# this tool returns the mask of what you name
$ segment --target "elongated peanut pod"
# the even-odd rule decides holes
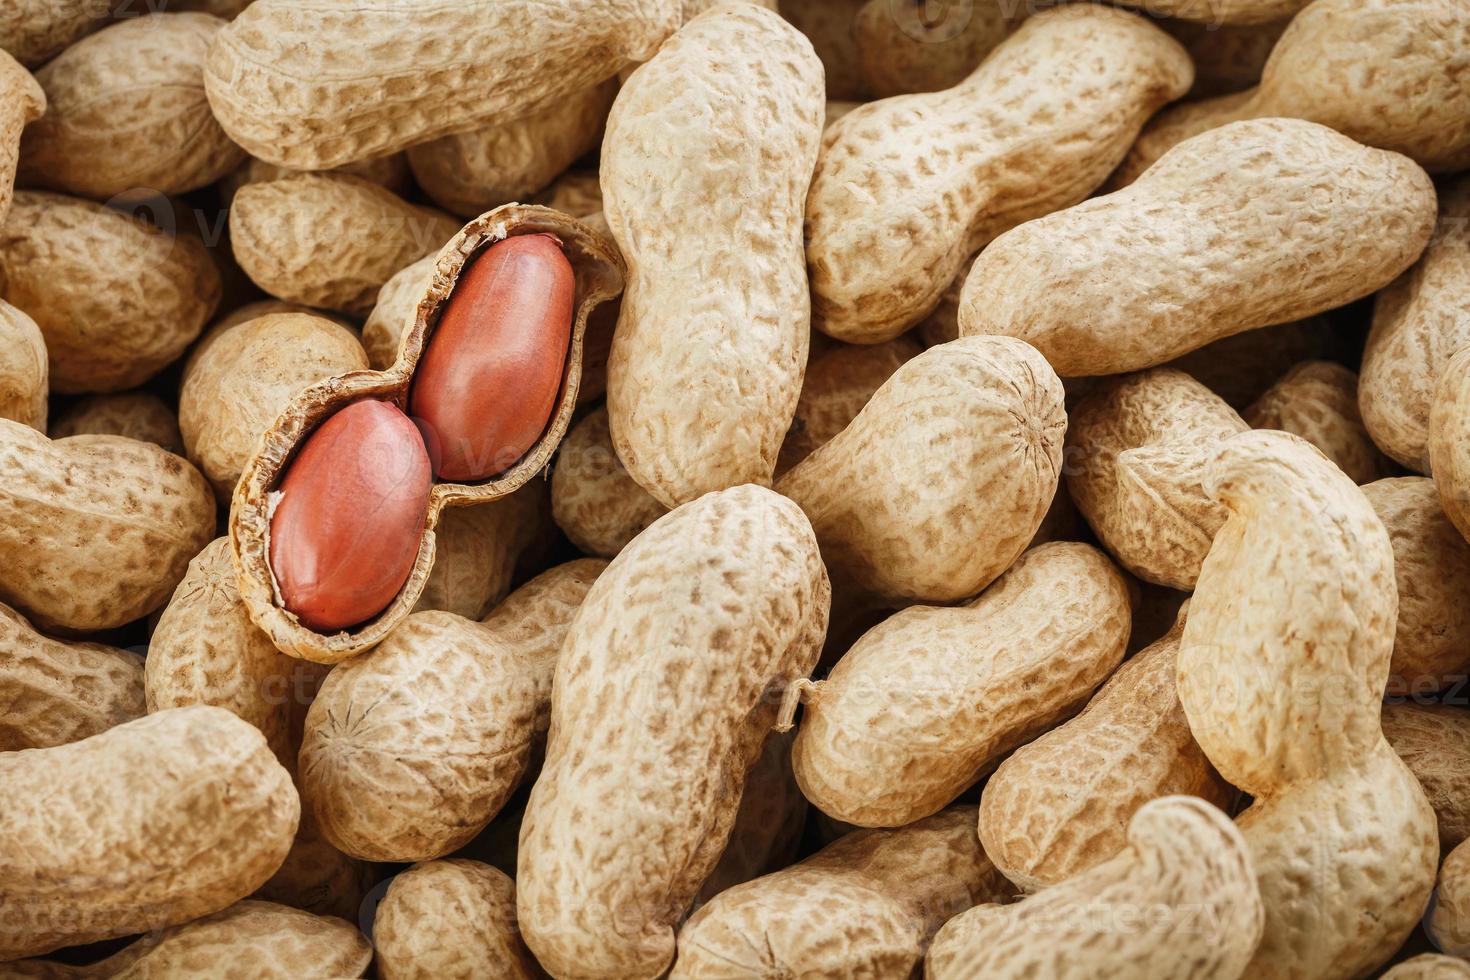
[[[282,482],[270,526],[271,568],[285,608],[314,630],[339,630],[370,618],[391,603],[413,569],[426,516],[431,479],[429,459],[418,431],[401,411],[383,402],[365,399],[338,411],[309,437]]]
[[[43,89],[36,79],[4,50],[4,45],[0,43],[0,226],[4,223],[9,210],[18,161],[19,148],[23,127],[36,119],[45,111],[47,102]],[[4,14],[0,14],[0,41],[4,40]]]
[[[425,429],[437,478],[466,483],[489,478],[513,466],[542,435],[556,406],[571,336],[574,272],[555,237],[544,234],[514,236],[490,247],[463,273],[447,303],[415,375],[409,411]]]

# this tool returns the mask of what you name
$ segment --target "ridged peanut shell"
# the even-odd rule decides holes
[[[1450,852],[1439,869],[1437,885],[1425,923],[1425,931],[1437,947],[1448,954],[1462,958],[1470,957],[1470,845],[1463,843]]]
[[[355,161],[332,168],[329,172],[355,176],[381,186],[398,195],[405,195],[412,188],[412,175],[405,152],[399,152]],[[247,184],[276,180],[302,172],[251,157],[221,180],[221,197],[228,203],[238,190]]]
[[[768,736],[757,760],[750,770],[731,832],[718,864],[701,886],[695,905],[700,906],[727,889],[792,864],[800,847],[809,807],[794,779],[791,758],[791,746],[795,732],[789,731]]]
[[[33,319],[24,312],[0,299],[0,417],[23,423],[44,432],[47,424],[49,387],[48,382],[48,356],[44,337]]]
[[[1249,25],[1266,23],[1292,17],[1312,0],[1120,0],[1126,6],[1133,7],[1152,17],[1172,17],[1199,22],[1210,30],[1233,25]]]
[[[1396,964],[1381,975],[1380,980],[1465,980],[1470,977],[1470,963],[1458,957],[1434,954],[1422,954]]]
[[[33,67],[40,64],[85,34],[106,22],[107,7],[98,5],[94,0],[13,0],[0,9],[0,48],[26,66]]]
[[[434,562],[414,611],[443,610],[472,619],[482,616],[509,594],[516,570],[543,550],[552,530],[547,482],[535,477],[513,493],[483,504],[445,510],[435,531],[436,541]]]
[[[124,392],[85,396],[60,413],[51,423],[49,433],[54,440],[76,435],[116,435],[143,442],[150,442],[171,452],[182,454],[184,445],[175,411],[157,395],[144,389]]]
[[[1277,429],[1301,436],[1319,449],[1355,482],[1361,485],[1394,473],[1393,464],[1379,452],[1365,428],[1358,407],[1358,375],[1342,365],[1324,361],[1309,361],[1296,366],[1244,411],[1243,418],[1254,428]]]
[[[867,90],[875,98],[941,90],[958,84],[1032,12],[1027,6],[987,0],[944,8],[939,16],[902,0],[867,0],[858,11],[851,28],[858,52],[858,65]]]
[[[420,863],[396,875],[378,907],[373,930],[381,980],[472,980],[494,977],[498,980],[534,980],[544,975],[521,939],[516,922],[515,882],[503,872],[475,860],[455,859]]]
[[[1436,389],[1428,426],[1428,454],[1434,480],[1444,512],[1466,540],[1470,542],[1470,345],[1452,357],[1441,376]]]
[[[403,267],[387,279],[379,290],[376,300],[363,325],[362,342],[373,370],[385,370],[398,359],[400,341],[415,317],[417,303],[431,281],[437,261],[437,252],[431,252],[422,258]]]
[[[0,13],[0,225],[4,224],[10,205],[16,174],[23,128],[41,116],[46,110],[47,105],[45,93],[41,86],[21,64],[3,50],[5,13]]]
[[[1441,851],[1449,852],[1470,836],[1470,793],[1465,790],[1463,774],[1470,765],[1470,711],[1452,705],[1389,701],[1383,705],[1381,720],[1385,737],[1422,786],[1436,814]]]
[[[668,512],[667,508],[634,481],[614,451],[606,407],[599,407],[586,415],[571,429],[562,445],[552,477],[552,513],[557,524],[575,546],[585,553],[610,558],[654,521]]]
[[[1222,338],[1172,360],[1163,365],[1188,373],[1222,398],[1239,413],[1249,406],[1294,365],[1305,360],[1323,358],[1331,354],[1340,335],[1324,317],[1319,316],[1269,327],[1254,329]]]

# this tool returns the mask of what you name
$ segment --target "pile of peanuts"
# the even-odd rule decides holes
[[[429,0],[0,0],[0,978],[956,980],[1470,978],[1470,0],[1113,0]]]

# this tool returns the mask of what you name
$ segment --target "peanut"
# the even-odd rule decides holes
[[[601,212],[603,208],[600,179],[596,171],[575,169],[565,172],[532,199],[534,203],[581,218]]]
[[[785,868],[795,861],[809,807],[793,776],[791,750],[794,732],[769,735],[749,774],[726,846],[717,865],[702,885],[694,905],[700,907],[722,892],[764,874]]]
[[[1423,954],[1400,962],[1382,974],[1380,980],[1463,980],[1470,977],[1470,963],[1456,957],[1430,954]]]
[[[1451,358],[1438,382],[1429,419],[1427,452],[1440,501],[1446,515],[1465,538],[1470,542],[1470,345]]]
[[[0,299],[0,417],[23,423],[41,431],[46,429],[48,410],[48,356],[44,338],[35,321],[22,311]]]
[[[519,913],[528,944],[547,971],[560,976],[658,976],[674,959],[674,927],[717,862],[730,831],[747,773],[757,758],[779,707],[768,691],[779,691],[814,668],[825,630],[830,590],[811,528],[796,505],[760,487],[744,486],[706,495],[669,513],[627,546],[593,585],[566,638],[557,667],[546,763],[531,793],[521,831],[517,880]],[[608,757],[629,759],[627,766],[606,766]]]
[[[414,610],[444,610],[469,618],[479,618],[508,595],[516,570],[539,557],[552,533],[547,482],[534,478],[513,493],[483,505],[445,510],[437,528],[434,562]]]
[[[1170,796],[1147,803],[1129,820],[1126,849],[1107,860],[1012,906],[983,905],[950,919],[938,932],[926,960],[926,977],[936,980],[983,977],[991,978],[1124,976],[1141,980],[1188,977],[1228,979],[1242,976],[1262,933],[1263,910],[1246,841],[1227,817],[1204,801],[1188,796]],[[1148,928],[1128,928],[1127,919],[1147,910]]]
[[[1429,897],[1438,852],[1434,812],[1415,778],[1382,736],[1379,707],[1389,668],[1397,601],[1390,537],[1361,491],[1311,444],[1286,433],[1251,431],[1229,439],[1207,471],[1204,488],[1229,513],[1200,571],[1178,655],[1178,692],[1194,736],[1220,775],[1255,798],[1238,822],[1250,849],[1266,912],[1264,935],[1245,976],[1295,978],[1361,975],[1384,963],[1414,927]]]
[[[1293,119],[1260,119],[1228,124],[1178,144],[1128,188],[1023,224],[995,240],[974,263],[963,288],[959,315],[961,334],[1009,334],[1034,344],[1062,377],[1106,374],[1148,367],[1243,330],[1306,317],[1360,298],[1389,283],[1418,257],[1432,232],[1435,197],[1430,179],[1416,164],[1399,154],[1366,148],[1320,125]],[[1194,271],[1188,277],[1177,274],[1182,264]]]
[[[1275,326],[1250,330],[1222,338],[1172,360],[1164,365],[1186,372],[1217,394],[1238,412],[1243,411],[1293,366],[1304,360],[1323,358],[1333,352],[1335,335],[1331,326],[1323,317],[1314,317]]]
[[[76,402],[52,422],[49,433],[54,440],[76,435],[116,435],[143,442],[150,442],[176,454],[183,455],[183,442],[177,417],[173,409],[158,396],[148,391],[135,390],[121,393],[86,396]]]
[[[959,608],[912,606],[870,630],[806,696],[806,711],[793,750],[795,778],[808,799],[829,815],[854,825],[898,827],[939,811],[996,764],[1003,755],[1076,713],[1123,657],[1129,630],[1129,597],[1123,577],[1099,551],[1086,544],[1057,541],[1029,551],[975,600]]]
[[[545,108],[616,73],[623,62],[646,60],[677,25],[681,9],[671,0],[571,0],[552,17],[528,1],[473,0],[444,7],[426,7],[412,0],[347,4],[317,0],[256,0],[217,37],[205,67],[205,86],[215,115],[231,138],[260,160],[313,171],[391,152],[447,134],[506,123]],[[394,98],[380,98],[384,85],[393,87]]]
[[[1445,859],[1438,872],[1437,886],[1425,923],[1425,931],[1437,947],[1446,953],[1463,959],[1470,955],[1470,846],[1462,842]]]
[[[1358,375],[1343,366],[1326,361],[1309,361],[1297,365],[1244,411],[1243,416],[1252,427],[1282,430],[1301,436],[1318,448],[1356,483],[1363,484],[1388,476],[1395,468],[1378,450],[1365,428],[1358,407]]]
[[[431,252],[422,258],[403,267],[388,278],[378,292],[376,301],[363,326],[362,341],[372,368],[381,371],[391,367],[398,358],[401,341],[416,315],[416,303],[428,289],[438,258],[437,252]]]
[[[1187,90],[1193,73],[1182,47],[1139,16],[1089,4],[1081,4],[1032,16],[960,84],[943,92],[899,97],[865,105],[838,120],[827,134],[806,204],[814,326],[837,339],[863,344],[887,341],[920,321],[935,307],[966,259],[1002,232],[1026,220],[1080,202],[1107,177],[1150,114]],[[1031,79],[1045,76],[1048,84],[1037,87]]]
[[[668,509],[634,481],[614,452],[606,407],[599,407],[587,415],[571,429],[563,443],[552,478],[552,513],[557,524],[577,548],[586,553],[611,558]]]
[[[23,128],[41,116],[47,109],[46,95],[38,82],[11,56],[0,50],[0,227],[4,224],[9,211],[19,157],[19,150]],[[0,36],[5,26],[0,21]]]
[[[396,876],[379,906],[373,928],[382,980],[448,980],[456,978],[494,977],[503,980],[535,980],[543,975],[518,933],[515,915],[515,884],[506,874],[479,862],[461,859],[419,863]]]
[[[790,0],[782,6],[781,13],[810,41],[824,68],[826,98],[838,100],[861,100],[869,97],[862,75],[855,31],[855,17],[868,0]]]
[[[858,66],[867,91],[877,98],[947,89],[960,83],[991,51],[1017,28],[1030,11],[1029,5],[987,0],[950,8],[937,17],[917,5],[897,0],[867,0],[856,13],[852,31],[858,54]]]
[[[1470,712],[1446,705],[1389,702],[1383,705],[1381,721],[1385,737],[1422,786],[1436,814],[1441,851],[1449,852],[1470,836],[1470,795],[1465,794],[1461,776],[1470,760]]]
[[[354,176],[378,185],[401,197],[412,188],[412,175],[406,153],[400,152],[355,161],[333,168],[329,172]],[[302,172],[253,158],[249,158],[221,181],[221,195],[228,204],[238,190],[247,184],[277,180]]]
[[[99,4],[94,0],[15,0],[0,10],[0,47],[26,66],[37,66],[103,23],[110,3]]]
[[[1122,0],[1126,6],[1134,7],[1155,17],[1164,16],[1200,22],[1211,28],[1229,25],[1257,25],[1292,17],[1312,0]]]
[[[95,203],[49,193],[23,191],[16,194],[9,218],[0,230],[0,262],[8,276],[3,298],[32,317],[45,337],[49,357],[51,390],[58,393],[107,392],[136,387],[179,356],[198,334],[220,300],[220,277],[203,244],[188,236],[171,237],[154,226]]]
[[[720,488],[746,483],[769,485],[779,448],[797,402],[809,339],[809,302],[802,248],[802,208],[821,136],[823,98],[820,64],[804,38],[776,14],[749,3],[714,9],[688,22],[622,89],[609,117],[601,167],[606,220],[628,265],[629,276],[608,365],[608,408],[613,445],[632,478],[669,508]],[[683,137],[672,157],[666,133],[678,125]],[[745,205],[749,198],[764,202],[756,211]]]
[[[259,731],[221,708],[191,706],[134,720],[70,745],[0,754],[0,775],[7,790],[0,802],[0,820],[7,829],[0,851],[0,961],[48,952],[62,947],[183,923],[219,910],[250,893],[283,861],[295,829],[300,807],[286,771],[276,762]]]

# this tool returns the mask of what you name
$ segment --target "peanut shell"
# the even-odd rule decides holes
[[[1430,415],[1428,430],[1428,455],[1434,480],[1444,512],[1466,540],[1470,542],[1470,346],[1466,346],[1450,360],[1438,382]]]
[[[1391,701],[1383,705],[1381,720],[1385,737],[1422,786],[1436,814],[1441,851],[1449,852],[1470,836],[1470,794],[1464,792],[1462,774],[1470,760],[1470,712],[1449,705]]]
[[[1462,959],[1470,955],[1470,846],[1462,843],[1447,856],[1439,870],[1436,890],[1425,923],[1425,931],[1436,947],[1448,954]]]
[[[44,432],[46,428],[48,411],[48,356],[44,338],[38,326],[26,313],[0,299],[0,417],[20,422]]]
[[[1245,420],[1254,428],[1278,429],[1301,436],[1316,446],[1354,481],[1360,485],[1391,475],[1395,467],[1378,451],[1364,425],[1358,407],[1358,376],[1347,367],[1327,361],[1310,361],[1298,364],[1242,413]]]
[[[563,443],[552,478],[552,513],[557,524],[575,546],[585,553],[610,558],[653,522],[668,512],[667,508],[634,481],[617,456],[613,447],[606,407],[598,407],[573,426]]]
[[[0,48],[0,227],[4,224],[9,211],[18,162],[23,128],[41,116],[47,109],[46,95],[40,84],[20,63]],[[4,14],[0,12],[0,44],[4,41]]]
[[[76,435],[116,435],[143,442],[150,442],[176,454],[183,454],[183,441],[175,411],[158,396],[144,389],[117,393],[86,396],[62,412],[51,424],[49,434],[54,440]]]
[[[444,610],[469,618],[479,618],[508,595],[516,569],[525,565],[528,558],[542,551],[552,531],[547,482],[535,477],[513,493],[487,503],[445,511],[436,532],[436,546],[434,563],[414,611]]]

